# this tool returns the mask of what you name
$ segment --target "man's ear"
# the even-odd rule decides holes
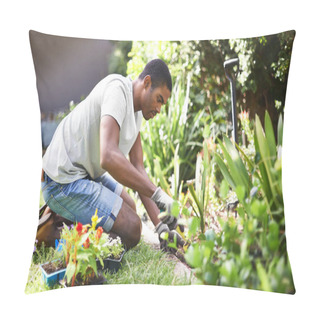
[[[151,87],[152,82],[151,81],[151,77],[150,75],[146,75],[143,80],[143,83],[144,89],[149,89],[147,88]]]

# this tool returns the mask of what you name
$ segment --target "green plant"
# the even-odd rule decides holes
[[[211,162],[209,153],[208,148],[208,143],[207,139],[209,138],[210,130],[208,126],[206,126],[203,133],[204,142],[203,143],[203,154],[199,153],[197,156],[195,175],[195,179],[188,182],[188,187],[190,194],[190,203],[196,216],[199,221],[201,232],[203,235],[205,231],[205,218],[209,197],[209,189],[208,187],[211,174]],[[190,224],[194,224],[193,220],[196,218],[191,218]]]
[[[107,234],[103,234],[102,226],[96,229],[96,225],[102,220],[97,215],[97,209],[95,213],[92,217],[92,225],[87,225],[83,226],[80,222],[75,227],[69,228],[65,225],[61,233],[62,246],[64,259],[66,264],[66,273],[67,283],[71,282],[71,286],[74,285],[78,275],[79,275],[85,284],[97,274],[97,258],[103,267],[103,259],[112,256],[117,257],[123,251],[123,247],[118,238],[111,242]]]
[[[203,283],[256,289],[288,293],[295,293],[290,265],[286,252],[282,191],[281,186],[281,163],[282,119],[280,118],[278,128],[278,145],[276,145],[270,118],[266,112],[265,119],[265,130],[263,130],[260,120],[256,116],[254,134],[255,149],[256,151],[253,163],[242,149],[231,142],[228,138],[224,137],[224,143],[219,140],[220,151],[215,152],[215,159],[225,179],[236,194],[239,201],[237,210],[239,218],[230,217],[226,219],[218,218],[221,228],[221,232],[216,232],[212,229],[208,229],[203,236],[191,245],[185,255],[186,261],[195,268],[198,279]]]
[[[157,180],[161,180],[161,175],[170,178],[176,169],[175,178],[172,184],[174,189],[172,193],[177,195],[178,186],[177,181],[186,181],[194,175],[196,155],[202,145],[199,141],[205,119],[203,110],[191,116],[188,114],[190,78],[185,86],[183,79],[179,77],[174,85],[170,99],[166,108],[162,108],[161,113],[151,121],[145,121],[142,126],[141,133],[142,142],[144,155],[145,167],[149,170],[149,174]],[[177,165],[179,165],[179,172],[177,172]]]
[[[99,251],[99,256],[100,256],[102,260],[108,258],[119,259],[124,250],[124,247],[121,241],[120,237],[117,236],[116,238],[112,239],[108,234],[104,233],[101,235],[101,239],[100,242],[102,243],[100,253]]]

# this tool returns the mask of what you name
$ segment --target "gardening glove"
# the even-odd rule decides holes
[[[155,192],[152,196],[151,199],[155,202],[157,206],[160,210],[160,212],[166,211],[169,214],[160,217],[160,219],[163,223],[168,225],[169,229],[172,230],[176,228],[177,226],[177,220],[174,216],[170,215],[172,209],[173,199],[159,187],[158,187]]]
[[[151,197],[151,199],[155,202],[157,206],[161,211],[165,211],[171,214],[173,199],[159,187],[158,187],[154,193]]]
[[[156,226],[155,230],[158,234],[160,243],[160,249],[164,251],[165,252],[167,252],[175,254],[178,248],[178,247],[182,247],[186,244],[182,238],[176,230],[170,230],[168,226],[162,222],[161,222]],[[170,244],[176,244],[176,247],[173,247],[168,244],[172,243]]]

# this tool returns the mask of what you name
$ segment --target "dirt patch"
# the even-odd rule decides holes
[[[186,277],[191,280],[192,283],[195,279],[195,276],[194,276],[191,268],[184,262],[184,258],[183,255],[178,253],[178,257],[173,254],[167,254],[168,259],[175,262],[175,267],[174,272],[176,276],[181,277]],[[153,249],[160,250],[160,245],[157,234],[154,233],[153,229],[151,229],[151,223],[146,222],[142,222],[142,235],[144,239],[144,241],[150,245]]]

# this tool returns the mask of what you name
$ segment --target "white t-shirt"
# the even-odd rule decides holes
[[[126,157],[133,145],[140,130],[142,119],[142,111],[134,112],[132,81],[128,78],[118,75],[109,75],[98,83],[85,100],[78,104],[74,110],[66,117],[62,121],[59,125],[47,150],[43,158],[43,168],[47,175],[53,180],[61,184],[69,183],[88,176],[94,179],[102,175],[106,171],[100,167],[100,122],[102,117],[106,115],[110,115],[116,120],[120,127],[120,133],[119,148]]]

